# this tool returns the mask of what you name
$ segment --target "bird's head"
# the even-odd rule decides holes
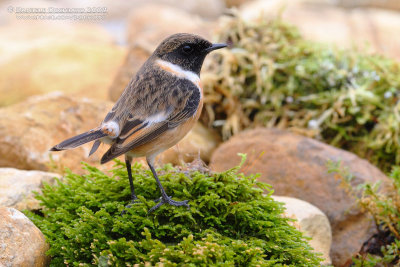
[[[204,60],[207,54],[214,50],[226,47],[226,44],[213,44],[205,39],[197,35],[185,33],[179,33],[170,36],[161,42],[161,43],[156,49],[153,54],[156,59],[160,59],[179,66],[180,67],[185,70],[191,71],[197,74],[199,74]]]

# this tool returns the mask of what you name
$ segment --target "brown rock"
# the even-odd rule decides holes
[[[400,17],[398,12],[370,8],[360,9],[348,9],[327,4],[331,1],[323,0],[278,0],[268,1],[258,0],[244,4],[241,8],[241,15],[248,20],[259,18],[261,12],[267,17],[272,18],[280,16],[286,21],[296,25],[305,38],[326,43],[332,43],[342,47],[348,48],[357,47],[362,49],[366,49],[372,53],[376,52],[400,59],[400,53],[398,48],[400,45]]]
[[[45,182],[46,183],[51,184],[55,182],[55,177],[60,177],[60,174],[38,171],[25,171],[12,168],[0,168],[0,206],[11,207],[20,210],[35,210],[39,209],[39,201],[34,198],[34,194],[32,191],[40,192]]]
[[[150,52],[144,49],[139,46],[132,46],[129,50],[122,65],[119,69],[109,89],[109,98],[113,101],[117,101],[126,87],[129,83],[132,78],[137,72],[150,55]]]
[[[128,44],[139,44],[150,52],[152,52],[161,41],[170,35],[180,32],[187,32],[200,35],[209,38],[211,34],[213,23],[207,23],[198,16],[188,13],[183,10],[166,5],[160,4],[147,4],[138,9],[134,10],[131,14],[128,24]]]
[[[98,126],[112,107],[112,103],[101,100],[93,100],[85,98],[79,98],[67,96],[61,93],[52,93],[47,95],[32,97],[24,102],[0,109],[0,167],[10,167],[29,170],[31,169],[47,171],[51,170],[55,167],[59,170],[67,167],[78,173],[82,173],[80,162],[85,161],[94,165],[99,165],[99,160],[103,152],[105,152],[106,146],[100,147],[99,151],[89,158],[87,156],[91,148],[91,144],[87,144],[72,150],[57,152],[49,152],[49,149],[63,140]],[[102,166],[102,169],[106,169],[114,164],[110,163]],[[51,162],[50,155],[52,156],[53,162]]]
[[[45,255],[45,253],[48,249],[48,245],[45,240],[45,238],[38,228],[23,214],[16,209],[4,207],[0,207],[0,266],[9,267],[15,266],[24,267],[37,267],[48,266],[50,258]]]
[[[125,18],[130,11],[134,10],[138,10],[142,9],[144,5],[148,5],[149,2],[158,4],[162,4],[179,9],[183,10],[192,14],[201,16],[210,19],[214,19],[221,15],[225,8],[223,0],[204,0],[200,1],[196,0],[151,0],[153,1],[145,0],[132,0],[128,1],[124,0],[116,0],[112,1],[104,0],[97,0],[95,6],[107,7],[107,18],[121,19]],[[62,0],[63,6],[73,7],[82,6],[82,2],[78,0]],[[153,16],[153,19],[157,19],[157,18]]]
[[[175,146],[169,149],[160,155],[160,159],[162,163],[170,163],[178,165],[184,162],[191,162],[200,156],[200,159],[207,164],[210,160],[212,154],[220,142],[220,137],[216,133],[204,126],[198,122],[190,132]]]
[[[29,52],[30,50],[42,47],[49,47],[53,45],[76,43],[83,44],[90,44],[94,45],[99,44],[103,45],[108,44],[110,45],[114,42],[112,38],[105,29],[94,24],[80,23],[77,22],[72,24],[64,23],[60,23],[36,22],[19,20],[14,23],[6,24],[1,24],[0,29],[0,63],[3,63],[11,59],[15,56],[24,53]],[[7,11],[7,5],[1,11]],[[48,7],[48,3],[46,1],[46,8]],[[25,7],[33,7],[29,5]]]
[[[176,8],[182,9],[192,14],[211,19],[216,18],[222,14],[225,8],[224,1],[220,0],[204,0],[200,1],[196,0],[159,0],[159,2],[172,6]]]
[[[187,32],[201,35],[206,38],[210,38],[213,23],[203,21],[200,17],[170,6],[161,4],[148,4],[143,6],[139,9],[135,9],[130,16],[128,30],[128,41],[130,48],[123,64],[119,70],[109,90],[109,95],[111,100],[116,101],[122,93],[125,88],[141,66],[154,50],[161,41],[170,35],[180,32]]]
[[[104,6],[107,6],[112,16],[113,10],[117,9],[121,10],[118,15],[118,18],[125,17],[130,10],[139,11],[146,8],[149,4],[149,3],[157,5],[163,5],[167,8],[171,8],[178,9],[196,16],[199,16],[210,19],[215,19],[223,13],[225,6],[224,1],[220,0],[205,0],[201,1],[195,0],[154,0],[150,1],[146,0],[135,0],[127,1],[121,0],[117,0],[110,3],[109,1],[105,1]],[[158,17],[154,14],[149,14],[152,19],[157,21]]]
[[[277,194],[299,198],[313,204],[323,211],[328,217],[332,226],[333,238],[331,253],[332,261],[335,266],[340,266],[361,248],[362,243],[368,239],[374,230],[374,224],[369,216],[356,207],[354,198],[350,197],[341,186],[341,181],[335,178],[334,174],[327,174],[327,161],[342,161],[342,166],[348,167],[350,172],[354,174],[353,185],[365,182],[375,182],[379,181],[388,182],[387,177],[375,167],[366,161],[349,152],[344,151],[311,139],[285,131],[260,128],[261,129],[250,130],[239,134],[220,146],[214,153],[211,160],[210,169],[217,171],[223,171],[238,165],[240,158],[234,155],[238,153],[247,153],[248,157],[247,163],[242,168],[245,174],[256,173],[261,173],[260,180],[271,184]]]
[[[25,25],[27,27],[0,27],[0,96],[0,107],[19,102],[30,96],[55,91],[61,91],[71,95],[75,95],[100,99],[108,99],[108,89],[112,82],[115,74],[121,64],[125,54],[125,50],[112,44],[111,39],[104,31],[95,26],[56,27],[50,26],[46,27],[42,26],[32,27]],[[96,33],[99,37],[93,37]]]

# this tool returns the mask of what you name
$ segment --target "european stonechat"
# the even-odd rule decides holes
[[[161,201],[149,210],[149,213],[166,203],[175,206],[185,206],[189,208],[188,201],[174,201],[166,193],[153,166],[155,157],[160,153],[178,143],[191,129],[200,116],[203,104],[203,91],[200,80],[200,71],[204,60],[207,54],[214,50],[226,47],[226,44],[213,44],[201,37],[193,34],[179,33],[166,38],[156,49],[132,79],[112,109],[106,116],[100,126],[89,131],[68,139],[53,147],[50,151],[59,151],[74,148],[91,141],[95,141],[90,152],[89,156],[95,152],[101,143],[106,143],[111,145],[110,149],[101,157],[101,165],[125,153],[125,160],[130,184],[132,203],[137,199],[134,190],[131,169],[131,162],[133,157],[145,157],[161,192]]]

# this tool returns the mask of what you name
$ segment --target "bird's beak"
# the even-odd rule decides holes
[[[220,44],[216,43],[218,44],[211,44],[213,45],[208,48],[204,50],[207,52],[208,53],[214,50],[220,49],[228,46],[226,45],[228,44]]]

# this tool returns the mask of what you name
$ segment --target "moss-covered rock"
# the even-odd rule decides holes
[[[400,81],[400,63],[378,55],[370,55],[356,50],[343,50],[305,40],[294,26],[287,24],[280,20],[269,20],[263,17],[253,22],[247,22],[234,15],[222,25],[217,35],[219,39],[232,44],[231,49],[224,49],[213,53],[214,58],[204,69],[202,77],[205,94],[205,112],[202,119],[220,130],[222,136],[226,138],[246,128],[260,125],[270,127],[288,128],[292,130],[354,152],[364,158],[368,159],[384,170],[390,170],[391,165],[400,163],[400,117],[399,113]]]
[[[178,200],[189,199],[190,209],[164,205],[150,215],[146,213],[160,195],[150,170],[145,170],[138,164],[133,165],[134,184],[141,203],[135,204],[130,208],[124,209],[130,200],[130,191],[125,166],[118,161],[111,177],[93,167],[86,166],[88,173],[82,176],[70,173],[54,187],[46,185],[41,196],[37,196],[43,207],[38,213],[26,213],[42,231],[50,244],[49,254],[52,258],[52,267],[67,264],[71,266],[132,266],[137,263],[154,265],[160,262],[167,266],[318,266],[321,259],[315,254],[301,233],[288,223],[290,219],[282,217],[283,206],[271,198],[272,191],[268,185],[256,182],[256,176],[245,176],[236,172],[237,168],[221,173],[214,173],[173,169],[169,164],[158,171],[168,194]],[[266,196],[263,189],[270,191]],[[125,210],[125,215],[120,214]]]

